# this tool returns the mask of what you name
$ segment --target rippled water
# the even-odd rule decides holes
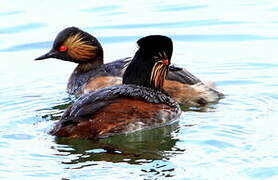
[[[219,0],[186,2],[182,1],[97,1],[37,1],[33,0],[27,1],[12,0],[1,2],[0,19],[0,83],[0,179],[85,179],[100,178],[111,179],[115,178],[160,179],[278,179],[278,137],[277,124],[278,88],[277,84],[278,74],[278,1],[270,0],[223,1]],[[48,50],[57,33],[64,28],[73,25],[82,28],[99,38],[105,49],[105,61],[108,62],[115,59],[132,55],[136,49],[135,41],[140,37],[151,34],[166,34],[174,39],[174,62],[184,67],[202,79],[215,81],[221,91],[228,95],[218,103],[202,109],[189,109],[183,113],[178,123],[165,127],[136,133],[125,136],[116,136],[98,141],[74,140],[52,137],[46,133],[59,118],[65,109],[74,100],[65,91],[66,82],[75,64],[54,60],[34,63],[33,59]]]

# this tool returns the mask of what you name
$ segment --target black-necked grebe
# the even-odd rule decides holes
[[[142,38],[137,41],[139,48],[125,72],[123,76],[123,84],[108,87],[85,94],[78,99],[72,106],[67,109],[61,119],[50,133],[53,135],[74,138],[94,139],[100,137],[105,137],[116,134],[128,133],[148,128],[152,128],[161,126],[171,122],[177,119],[181,113],[178,102],[163,92],[163,88],[164,80],[167,75],[173,48],[171,39],[165,36],[157,35],[153,35]]]
[[[96,38],[88,33],[81,30],[81,29],[74,27],[69,27],[60,32],[57,36],[50,51],[46,54],[35,59],[40,60],[50,58],[55,58],[76,63],[79,65],[77,66],[71,75],[68,82],[67,89],[70,94],[81,95],[102,88],[109,86],[120,84],[122,83],[122,78],[124,71],[132,58],[125,58],[111,62],[112,63],[103,64],[103,48]],[[207,103],[216,101],[223,96],[223,94],[202,82],[197,78],[186,70],[175,66],[170,66],[170,70],[165,82],[164,87],[165,91],[181,104],[198,106],[207,104]]]

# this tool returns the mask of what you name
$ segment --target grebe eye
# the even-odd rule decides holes
[[[164,59],[163,62],[164,65],[169,65],[169,60],[168,59]]]
[[[65,46],[61,46],[59,49],[59,51],[64,52],[68,50],[69,49]]]

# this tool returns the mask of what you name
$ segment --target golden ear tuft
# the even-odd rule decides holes
[[[153,59],[157,61],[162,60],[160,61],[167,59],[168,59],[168,57],[166,53],[164,52],[166,51],[161,51],[163,52],[158,52],[157,54],[153,56]]]
[[[85,41],[80,33],[77,33],[77,34],[70,36],[63,44],[63,46],[68,47],[68,52],[70,56],[76,59],[85,61],[89,59],[95,58],[97,54],[96,52],[97,52],[98,47],[91,45],[86,41]]]

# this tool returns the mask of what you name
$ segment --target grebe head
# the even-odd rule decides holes
[[[88,33],[83,31],[80,29],[76,27],[68,27],[60,32],[56,37],[53,44],[52,49],[47,53],[35,59],[36,60],[41,60],[49,58],[55,58],[63,60],[77,63],[82,64],[87,63],[93,61],[103,61],[103,50],[101,45],[97,39],[93,36]]]
[[[123,78],[123,84],[134,84],[152,88],[158,90],[162,90],[163,88],[164,81],[167,75],[173,50],[173,45],[172,40],[168,37],[160,35],[153,35],[147,36],[142,38],[137,41],[139,48],[132,60],[132,61],[125,71]]]

